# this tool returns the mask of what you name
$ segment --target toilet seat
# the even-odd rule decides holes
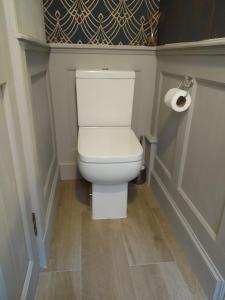
[[[80,127],[78,137],[78,150],[79,160],[86,163],[122,163],[140,161],[142,158],[143,150],[136,136],[133,131],[130,127]]]

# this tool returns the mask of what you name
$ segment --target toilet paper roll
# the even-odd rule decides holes
[[[177,112],[182,112],[188,109],[191,103],[191,97],[187,92],[187,91],[177,88],[171,88],[166,94],[164,100],[165,104],[173,110]]]

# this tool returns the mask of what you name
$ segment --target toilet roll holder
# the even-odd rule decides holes
[[[192,87],[194,83],[194,79],[190,76],[185,76],[184,80],[180,82],[179,86],[177,87],[180,89],[186,90],[187,92],[187,96],[189,93],[189,91],[191,87]]]

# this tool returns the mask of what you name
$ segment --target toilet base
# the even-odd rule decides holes
[[[126,182],[125,184],[113,185],[102,185],[92,184],[92,219],[118,219],[127,217],[127,193],[128,185]]]

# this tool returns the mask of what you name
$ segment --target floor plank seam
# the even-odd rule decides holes
[[[132,268],[133,267],[137,267],[141,266],[139,267],[143,266],[154,265],[159,265],[169,263],[176,263],[176,262],[175,260],[171,260],[171,261],[155,262],[151,262],[143,264],[133,264],[128,266]]]
[[[40,271],[40,275],[42,273],[59,273],[74,272],[81,272],[81,269],[78,269],[74,268],[76,269],[72,269],[58,270],[52,270]]]

